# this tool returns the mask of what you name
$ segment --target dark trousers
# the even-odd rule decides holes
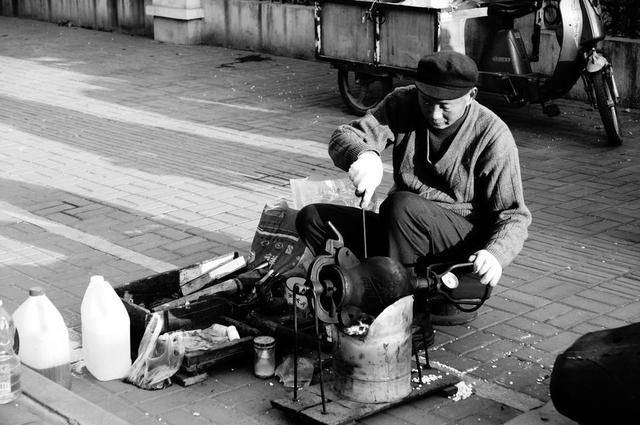
[[[370,211],[366,211],[367,247],[367,256],[388,256],[409,268],[422,260],[432,263],[440,262],[467,261],[469,255],[480,249],[483,231],[465,218],[411,192],[396,192],[388,197],[381,205],[379,214]],[[364,257],[362,214],[360,209],[329,204],[314,204],[304,207],[297,215],[296,226],[299,234],[316,256],[325,251],[325,243],[327,239],[338,239],[327,223],[331,222],[342,235],[345,245],[360,258]]]

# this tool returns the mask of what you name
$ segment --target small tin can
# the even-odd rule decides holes
[[[254,374],[260,378],[268,378],[274,375],[275,371],[275,339],[270,336],[259,336],[254,338]]]

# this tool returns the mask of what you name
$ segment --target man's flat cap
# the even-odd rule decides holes
[[[478,69],[476,63],[469,57],[460,53],[449,51],[441,51],[422,57],[418,63],[417,74],[415,83],[418,89],[425,94],[433,98],[441,100],[449,100],[461,97],[470,91],[477,84],[478,76]]]

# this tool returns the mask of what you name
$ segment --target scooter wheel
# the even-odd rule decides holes
[[[618,117],[617,107],[611,88],[614,83],[610,75],[602,69],[589,75],[591,80],[595,96],[596,103],[608,138],[608,143],[613,146],[617,146],[622,144],[623,139]]]

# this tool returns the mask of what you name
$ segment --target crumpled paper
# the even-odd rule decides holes
[[[221,335],[216,326],[221,326],[214,324],[208,328],[202,329],[176,331],[163,334],[159,338],[160,341],[164,341],[169,338],[171,338],[175,335],[179,335],[182,341],[185,353],[210,350],[219,344],[230,341],[227,335]]]

